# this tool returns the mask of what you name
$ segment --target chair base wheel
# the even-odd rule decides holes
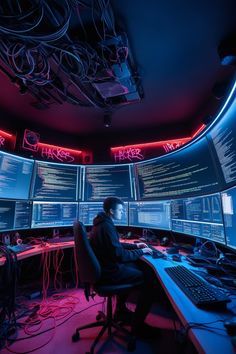
[[[74,333],[72,336],[72,341],[74,342],[78,342],[76,341],[80,340],[80,333],[78,332]]]

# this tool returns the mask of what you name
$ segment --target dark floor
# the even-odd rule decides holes
[[[12,353],[24,354],[33,352],[37,354],[79,354],[86,353],[89,349],[92,342],[98,332],[98,328],[89,329],[81,332],[81,338],[78,342],[73,343],[71,338],[76,326],[80,326],[94,321],[96,316],[97,311],[104,308],[104,304],[103,299],[96,296],[94,300],[86,301],[82,289],[74,289],[61,292],[44,300],[40,299],[32,300],[18,299],[18,315],[25,313],[26,315],[19,318],[16,322],[23,328],[19,328],[17,333],[14,337],[15,341],[10,342],[1,350],[1,354]],[[195,351],[191,344],[187,342],[182,345],[180,343],[178,332],[174,329],[179,327],[178,321],[171,319],[173,313],[168,312],[159,305],[152,307],[152,313],[149,314],[146,321],[150,325],[161,328],[161,334],[155,338],[147,340],[137,340],[135,353],[139,353],[152,354],[156,353],[163,354],[193,354]],[[113,340],[108,340],[107,332],[102,338],[96,348],[95,353],[120,354],[128,353],[127,348],[127,339],[122,336],[114,336]],[[32,314],[32,309],[36,309],[39,304],[40,308],[35,318]],[[134,304],[128,304],[129,308],[134,310]]]

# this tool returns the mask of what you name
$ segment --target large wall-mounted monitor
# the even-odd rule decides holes
[[[32,216],[32,220],[31,227],[34,228],[41,228],[46,227],[50,228],[55,227],[59,227],[72,226],[78,215],[78,203],[74,202],[44,202],[34,201],[33,204]]]
[[[24,201],[20,200],[19,201],[7,200],[0,200],[0,232],[5,231],[13,230],[28,229],[30,228],[31,214],[31,202]]]
[[[186,197],[190,196],[208,194],[216,192],[219,190],[219,183],[216,171],[206,138],[202,138],[202,139],[180,150],[159,158],[143,162],[137,163],[134,166],[138,200],[161,200]]]
[[[3,198],[10,199],[28,199],[29,197],[30,186],[33,168],[34,161],[3,152],[0,152],[0,198],[5,199]]]
[[[133,182],[132,171],[132,165],[126,164],[122,165],[103,165],[85,166],[85,171],[84,201],[104,201],[105,198],[113,196],[120,198],[124,201],[134,200]]]
[[[169,200],[165,201],[135,202],[129,202],[129,224],[130,226],[156,229],[169,230],[171,229],[170,206],[170,201]]]
[[[221,200],[219,192],[218,194],[209,195],[198,197],[182,199],[176,199],[171,202],[171,208],[172,230],[176,232],[194,236],[199,237],[223,244],[225,245],[225,237],[223,221],[223,217]]]
[[[43,162],[36,161],[33,181],[32,196],[33,200],[50,201],[74,201],[78,200],[79,196],[80,180],[80,167],[63,164]]]
[[[230,107],[219,121],[212,127],[207,135],[207,137],[212,147],[212,151],[214,152],[217,165],[219,173],[222,179],[222,189],[228,188],[236,184],[236,123],[235,125],[236,117],[236,96],[234,93],[234,98],[232,98]]]
[[[232,247],[230,248],[236,249],[236,187],[233,187],[221,193],[223,209],[224,221],[226,238],[226,242],[227,246]]]
[[[103,212],[103,203],[101,202],[80,202],[79,205],[79,219],[84,225],[89,226],[93,225],[93,220],[97,215],[98,213]],[[120,220],[113,220],[114,224],[117,226],[128,226],[128,203],[124,201],[124,212],[122,215],[122,219]]]

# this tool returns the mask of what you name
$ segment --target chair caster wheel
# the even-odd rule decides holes
[[[104,315],[102,311],[98,311],[97,315],[96,316],[96,320],[99,321],[104,318]]]
[[[77,342],[80,338],[80,333],[79,332],[75,332],[72,336],[72,342]]]
[[[135,351],[136,347],[136,340],[135,339],[131,339],[128,343],[127,348],[128,352],[131,352]]]

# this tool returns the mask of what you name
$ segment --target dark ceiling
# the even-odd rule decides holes
[[[123,138],[124,143],[128,143],[129,139],[133,142],[140,142],[150,139],[170,138],[190,135],[206,117],[213,116],[222,104],[234,77],[235,66],[221,64],[218,48],[224,39],[236,33],[236,0],[207,0],[203,1],[187,0],[150,0],[145,2],[141,0],[132,1],[122,0],[110,2],[113,10],[115,25],[118,31],[124,31],[127,35],[129,42],[129,61],[132,53],[132,72],[140,81],[139,91],[142,98],[140,102],[112,106],[112,122],[109,128],[104,127],[104,107],[84,107],[66,102],[49,104],[47,109],[38,109],[32,106],[36,99],[28,92],[21,94],[18,87],[1,70],[0,75],[1,88],[0,92],[1,128],[16,129],[20,126],[35,129],[42,134],[49,131],[70,136],[86,138],[94,135],[107,136],[114,141],[114,145]],[[70,39],[76,33],[80,40],[86,40],[93,46],[97,39],[90,32],[94,25],[91,19],[91,8],[84,5],[95,1],[71,1],[73,8],[73,14],[70,25]],[[0,31],[1,38],[5,40],[9,35]],[[1,5],[1,15],[7,10]],[[81,19],[83,24],[84,30],[81,26]]]

